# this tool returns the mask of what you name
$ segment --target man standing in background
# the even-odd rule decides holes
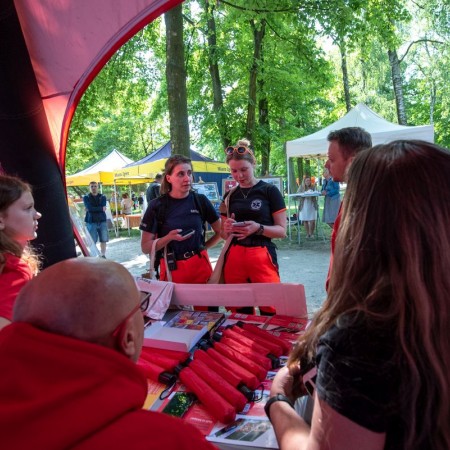
[[[160,188],[163,177],[162,174],[158,173],[155,177],[155,181],[151,183],[147,189],[146,194],[147,204],[149,204],[151,200],[152,200],[159,197],[160,195]]]
[[[89,185],[90,189],[90,193],[84,196],[83,200],[86,211],[85,221],[88,230],[95,244],[96,244],[98,239],[100,242],[101,257],[106,259],[106,244],[109,240],[107,224],[106,209],[106,197],[102,194],[98,193],[98,183],[92,180]]]
[[[348,127],[342,129],[330,132],[327,137],[329,142],[328,157],[325,167],[329,172],[334,182],[346,182],[348,170],[353,160],[357,153],[365,149],[372,147],[372,142],[371,135],[361,127]],[[335,246],[341,215],[341,210],[340,208],[334,224],[331,239],[331,250],[329,270],[326,282],[326,288],[328,291],[328,286],[332,265]]]

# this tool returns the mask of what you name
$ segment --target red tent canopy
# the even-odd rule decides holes
[[[147,24],[183,0],[1,0],[0,5],[0,162],[6,173],[17,175],[32,184],[37,207],[43,214],[40,224],[37,243],[41,245],[46,265],[74,255],[73,235],[66,203],[64,181],[65,151],[70,123],[79,100],[93,79],[116,50]]]

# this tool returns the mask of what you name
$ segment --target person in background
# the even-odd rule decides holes
[[[341,201],[340,198],[340,187],[339,183],[334,181],[330,174],[328,169],[326,167],[323,172],[323,181],[322,190],[321,194],[325,197],[324,201],[324,205],[322,218],[322,222],[328,224],[332,229],[335,221],[339,211]]]
[[[37,237],[38,221],[43,215],[36,211],[30,186],[18,178],[0,174],[0,329],[11,322],[14,302],[18,294],[25,284],[39,271],[39,259],[29,244],[29,240],[33,240]]]
[[[147,380],[135,364],[142,350],[144,324],[142,310],[148,306],[148,297],[142,302],[133,277],[120,264],[95,258],[73,258],[55,264],[44,270],[21,290],[15,306],[13,323],[0,332],[0,359],[7,370],[0,371],[0,421],[2,425],[2,448],[7,449],[125,449],[182,449],[213,450],[213,446],[209,444],[196,428],[182,420],[165,414],[145,410],[143,405],[148,391]]]
[[[325,167],[329,172],[335,182],[347,182],[347,173],[351,164],[357,153],[372,146],[371,134],[359,127],[348,127],[342,129],[330,132],[327,138],[329,142],[328,154],[328,158],[326,162]],[[328,288],[330,274],[333,263],[333,259],[335,244],[339,228],[340,220],[340,209],[334,223],[331,238],[331,249],[329,270],[326,282],[326,288]]]
[[[143,231],[141,239],[141,249],[146,255],[151,253],[154,240],[158,239],[156,244],[157,260],[160,265],[160,280],[169,280],[163,252],[167,246],[167,259],[172,279],[175,283],[199,284],[206,283],[212,274],[212,267],[206,250],[220,241],[221,220],[214,207],[205,195],[194,193],[192,189],[193,177],[192,163],[190,159],[181,155],[172,155],[165,163],[165,173],[161,188],[161,195],[150,202],[139,227]],[[206,241],[205,230],[205,223],[209,223],[214,234]],[[186,236],[183,232],[189,232]]]
[[[121,213],[127,215],[131,214],[133,209],[133,202],[129,197],[128,193],[124,193],[122,194],[121,207]]]
[[[256,179],[254,172],[256,165],[256,159],[248,141],[243,139],[238,141],[235,147],[231,146],[225,149],[226,161],[229,166],[233,179],[239,183],[236,189],[225,194],[224,199],[229,195],[229,210],[226,209],[225,201],[221,203],[222,225],[222,237],[225,239],[232,235],[233,239],[227,254],[224,266],[224,279],[226,284],[247,283],[280,283],[275,243],[271,242],[273,238],[284,238],[286,234],[286,207],[281,193],[276,186]],[[264,314],[274,314],[275,310],[272,306],[260,307],[260,311]],[[252,313],[254,309],[242,308],[240,312]]]
[[[317,215],[318,205],[317,196],[313,196],[309,197],[299,197],[299,219],[303,224],[308,238],[314,238],[314,233]],[[299,193],[313,192],[315,191],[315,187],[309,175],[306,175],[298,190]]]
[[[155,181],[151,183],[147,189],[146,194],[147,204],[149,204],[151,200],[152,200],[159,197],[160,196],[160,192],[161,184],[163,179],[163,175],[159,173],[155,176]]]
[[[396,141],[358,153],[349,170],[347,191],[343,201],[342,216],[327,299],[305,334],[299,340],[289,358],[288,365],[277,374],[271,388],[272,399],[267,409],[281,449],[332,448],[336,450],[424,449],[445,450],[450,449],[450,341],[448,327],[450,320],[450,232],[450,152],[431,143],[420,141]],[[306,391],[314,396],[314,409],[310,428],[289,404],[301,393]],[[404,185],[408,185],[408,197],[404,195]]]
[[[106,197],[98,192],[98,186],[97,182],[93,181],[89,183],[90,193],[83,197],[83,201],[86,211],[85,220],[87,228],[95,245],[99,239],[100,241],[101,257],[106,259],[106,245],[109,240],[107,224],[106,209]]]
[[[113,214],[114,214],[120,210],[120,204],[121,200],[120,196],[120,192],[112,191],[111,197],[110,200],[110,206]]]

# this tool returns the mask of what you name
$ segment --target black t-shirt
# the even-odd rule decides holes
[[[203,245],[202,228],[204,220],[210,224],[216,222],[219,218],[218,214],[209,200],[202,194],[198,194],[198,199],[201,205],[204,218],[201,217],[201,213],[196,204],[192,191],[187,198],[181,199],[177,199],[173,198],[168,195],[152,200],[148,206],[140,225],[141,230],[157,235],[157,237],[162,237],[166,235],[173,229],[193,229],[196,231],[194,235],[184,241],[172,241],[169,245],[174,251],[176,255],[182,254],[188,251],[198,251]],[[164,208],[163,203],[167,201],[167,205],[164,215],[164,219],[161,229],[158,231],[158,212],[160,208]]]
[[[286,209],[284,200],[280,192],[277,187],[261,180],[250,189],[242,189],[239,187],[231,193],[229,205],[230,209],[230,215],[234,212],[236,221],[248,221],[252,220],[258,223],[269,226],[274,224],[272,214]]]
[[[353,320],[348,316],[344,316],[320,338],[316,355],[317,376],[316,387],[319,397],[336,411],[361,426],[375,432],[387,432],[386,449],[400,449],[404,431],[401,424],[400,401],[399,397],[400,387],[400,374],[398,364],[394,362],[394,337],[392,333],[381,328],[369,328],[364,320]]]

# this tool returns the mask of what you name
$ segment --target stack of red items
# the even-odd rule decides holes
[[[213,342],[194,352],[192,361],[189,353],[149,348],[144,348],[138,365],[151,380],[168,383],[177,375],[189,391],[193,392],[214,418],[223,423],[231,423],[235,418],[237,413],[243,410],[247,402],[253,399],[254,391],[260,386],[262,381],[266,378],[268,370],[277,367],[278,357],[289,352],[289,344],[279,339],[251,324],[239,323],[239,325],[225,330],[219,342]]]

